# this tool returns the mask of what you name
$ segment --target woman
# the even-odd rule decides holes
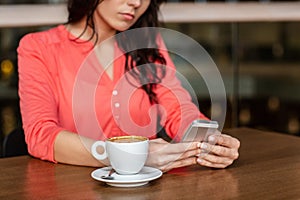
[[[189,95],[182,87],[172,71],[160,66],[167,65],[175,69],[170,57],[166,52],[154,49],[130,51],[106,69],[102,80],[105,87],[98,87],[95,98],[97,118],[103,131],[100,138],[80,137],[77,131],[72,106],[72,94],[77,74],[82,63],[96,45],[120,32],[126,38],[125,30],[143,27],[158,27],[157,13],[159,8],[159,0],[69,0],[68,4],[69,16],[67,23],[43,32],[28,34],[21,41],[18,49],[19,67],[19,91],[21,112],[29,153],[34,156],[47,161],[78,165],[102,167],[106,163],[101,163],[93,158],[88,148],[96,139],[107,138],[120,135],[132,134],[125,131],[116,122],[110,107],[112,95],[118,95],[114,87],[123,74],[127,72],[138,82],[148,81],[135,91],[129,112],[136,123],[142,126],[148,124],[150,120],[147,112],[153,104],[159,104],[164,108],[164,112],[154,111],[154,116],[161,115],[163,125],[169,137],[175,140],[181,136],[186,128],[195,118],[206,118],[191,101]],[[205,149],[210,148],[209,144],[198,142],[171,144],[150,134],[150,153],[146,165],[158,168],[164,171],[194,164],[217,168],[225,168],[238,158],[239,141],[231,136],[226,135],[210,138],[216,143],[210,154],[201,154]],[[117,45],[112,47],[113,51],[126,52],[134,43],[133,39],[127,37],[126,42],[116,41]],[[148,43],[153,44],[159,48],[165,46],[158,34],[149,38],[146,31],[144,36]],[[182,99],[179,104],[173,92],[160,85],[161,82],[171,82],[172,87]],[[138,65],[147,66],[147,70],[142,67],[137,69]],[[147,63],[157,63],[153,65]]]

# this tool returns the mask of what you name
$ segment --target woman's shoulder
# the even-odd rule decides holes
[[[55,44],[60,43],[67,39],[65,36],[65,30],[63,25],[59,25],[46,30],[35,32],[29,33],[23,36],[20,41],[20,45],[25,44],[37,45],[41,45],[43,44],[48,46],[52,44]]]

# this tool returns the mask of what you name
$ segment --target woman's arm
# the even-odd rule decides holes
[[[95,159],[92,155],[90,151],[92,145],[95,141],[91,139],[66,131],[61,131],[57,136],[55,140],[54,147],[54,152],[55,152],[54,156],[56,161],[61,163],[65,163],[69,164],[86,166],[101,167],[105,166],[108,164],[107,160],[102,162],[99,161]]]
[[[187,149],[183,152],[182,143],[178,145],[178,151],[174,151],[174,144],[167,144],[169,148],[159,151],[155,151],[162,144],[153,143],[153,149],[155,149],[153,156],[154,163],[165,171],[176,167],[185,166],[197,163],[204,166],[218,168],[224,168],[232,164],[239,156],[238,151],[241,143],[235,138],[224,134],[218,137],[212,137],[215,141],[215,145],[210,145],[207,143],[202,143],[199,145],[190,145],[191,149]],[[175,74],[175,67],[167,52],[162,40],[158,40],[162,48],[161,52],[164,56],[167,62],[167,71],[166,76],[156,91],[159,103],[163,109],[163,121],[165,121],[164,127],[171,138],[179,141],[186,129],[194,119],[198,118],[207,119],[192,102],[188,93],[181,85]],[[177,153],[177,157],[171,156],[173,151]],[[208,155],[207,150],[211,151]]]
[[[60,126],[60,120],[58,116],[59,99],[57,89],[56,81],[58,71],[65,66],[58,66],[52,61],[54,56],[49,49],[48,39],[46,34],[42,32],[37,34],[30,34],[24,37],[21,41],[18,49],[19,79],[19,86],[20,104],[23,126],[25,133],[29,153],[33,156],[45,160],[69,164],[100,167],[105,165],[92,157],[89,150],[91,145],[94,141],[69,131],[65,130],[65,128]]]
[[[18,62],[19,84],[20,105],[23,127],[28,148],[29,153],[33,156],[45,160],[55,162],[54,157],[54,150],[53,145],[56,135],[64,129],[58,125],[56,97],[55,93],[53,93],[53,78],[49,72],[51,70],[47,65],[47,61],[46,57],[47,51],[44,42],[38,37],[30,33],[21,39],[18,49]]]
[[[208,119],[204,114],[200,112],[198,107],[192,102],[192,99],[188,91],[182,87],[180,80],[176,77],[176,68],[161,37],[159,35],[157,40],[160,52],[166,60],[166,65],[165,67],[166,73],[161,83],[158,84],[155,91],[160,106],[161,122],[169,136],[176,141],[180,141],[180,140],[184,133],[187,128],[191,124],[193,120],[198,119]]]

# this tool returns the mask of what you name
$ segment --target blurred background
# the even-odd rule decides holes
[[[300,78],[300,22],[286,21],[282,22],[248,22],[244,23],[212,22],[201,23],[193,22],[165,22],[164,27],[179,31],[193,38],[202,45],[212,58],[219,69],[224,80],[227,97],[227,107],[225,128],[239,127],[243,126],[300,136]],[[14,27],[0,27],[0,139],[2,144],[3,138],[16,128],[22,126],[19,109],[18,96],[17,56],[16,51],[20,38],[27,33],[47,29],[52,26]],[[197,100],[202,112],[210,117],[211,102],[205,84],[189,70],[188,64],[179,59],[174,59],[180,73],[186,75],[197,94]],[[65,3],[65,0],[1,0],[0,5],[25,4],[58,4]],[[247,2],[245,1],[212,1],[198,0],[197,3],[219,2],[224,3]],[[247,1],[265,4],[274,1],[268,0]],[[186,0],[170,0],[167,2],[191,2]],[[220,105],[218,113],[225,112]]]

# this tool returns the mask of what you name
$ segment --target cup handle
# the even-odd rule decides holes
[[[106,143],[102,141],[96,141],[92,146],[91,148],[92,154],[97,160],[103,160],[107,158],[106,145]],[[104,150],[103,154],[99,154],[97,151],[97,147],[98,147],[101,146],[105,149]]]

